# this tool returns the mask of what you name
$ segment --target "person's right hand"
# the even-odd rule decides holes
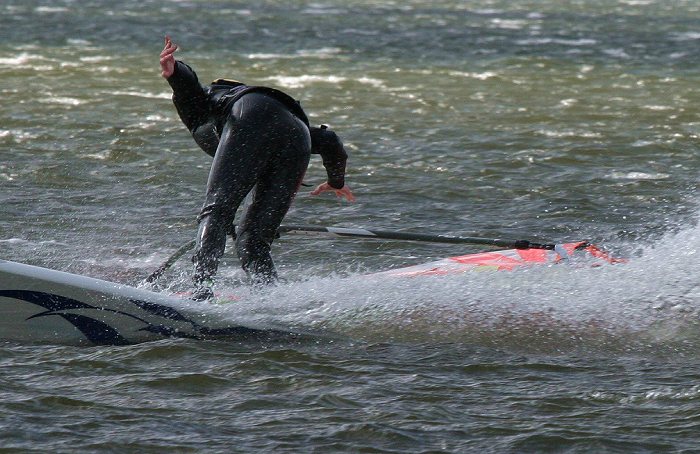
[[[163,50],[160,55],[161,76],[167,79],[174,73],[175,69],[176,62],[173,54],[178,48],[177,44],[173,44],[170,37],[166,35],[165,38],[165,46]]]
[[[324,192],[334,192],[338,198],[344,198],[350,202],[354,202],[355,198],[350,188],[346,185],[339,189],[331,187],[328,182],[324,182],[315,188],[310,194],[313,195],[318,195]]]

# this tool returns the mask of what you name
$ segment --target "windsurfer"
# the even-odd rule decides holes
[[[213,296],[212,281],[224,252],[227,233],[232,233],[234,217],[239,206],[248,193],[252,191],[252,202],[236,227],[236,250],[243,268],[256,283],[272,283],[278,278],[270,251],[276,232],[289,208],[307,168],[311,153],[320,154],[327,173],[327,181],[317,186],[310,194],[316,195],[329,191],[350,201],[354,201],[354,195],[345,182],[347,153],[336,133],[325,127],[310,127],[306,114],[298,102],[285,93],[269,87],[251,86],[233,80],[219,79],[207,86],[202,86],[192,68],[173,57],[178,47],[166,35],[164,48],[160,55],[161,74],[173,88],[173,101],[180,118],[191,133],[195,141],[213,160],[208,179],[203,207],[198,218],[199,226],[194,257],[194,300],[204,300]]]

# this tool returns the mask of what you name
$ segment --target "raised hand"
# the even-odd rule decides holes
[[[178,48],[178,46],[172,42],[170,37],[166,35],[165,38],[165,46],[163,50],[160,55],[161,76],[167,79],[174,73],[176,63],[173,54]]]

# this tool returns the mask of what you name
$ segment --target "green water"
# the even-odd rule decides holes
[[[478,250],[447,245],[283,237],[274,245],[273,256],[287,284],[256,294],[245,286],[235,255],[228,251],[217,286],[246,297],[221,316],[330,332],[339,340],[309,344],[166,341],[130,347],[83,348],[6,344],[0,347],[0,446],[10,452],[245,452],[255,450],[270,452],[649,452],[695,450],[698,442],[698,251],[697,205],[700,57],[700,3],[693,1],[376,1],[258,2],[50,1],[4,0],[0,9],[0,242],[3,258],[135,285],[194,235],[210,158],[198,150],[177,117],[167,83],[159,76],[158,57],[166,33],[182,46],[177,56],[193,66],[203,80],[227,77],[280,88],[301,100],[313,123],[328,123],[341,135],[350,153],[348,181],[358,199],[353,205],[301,191],[285,222],[553,241],[590,240],[631,261],[625,266],[600,269],[543,269],[395,282],[370,282],[361,274]],[[161,280],[161,292],[186,288],[190,268],[186,256]],[[324,179],[320,159],[314,158],[305,181],[313,186]]]

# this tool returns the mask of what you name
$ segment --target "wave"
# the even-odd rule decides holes
[[[265,78],[265,80],[270,80],[275,82],[276,84],[290,88],[301,88],[318,83],[326,83],[335,85],[355,80],[360,83],[371,85],[378,88],[384,87],[384,82],[378,79],[369,77],[362,77],[355,79],[340,76],[330,75],[314,75],[286,76],[282,75]]]

